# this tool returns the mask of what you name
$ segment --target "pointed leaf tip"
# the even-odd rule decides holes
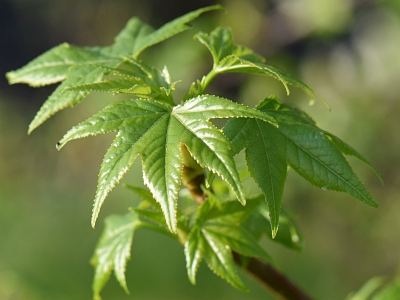
[[[276,236],[278,231],[278,226],[277,226],[273,228],[272,229],[272,238],[273,240]]]

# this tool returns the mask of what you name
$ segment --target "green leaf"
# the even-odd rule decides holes
[[[399,278],[395,278],[392,282],[388,283],[380,292],[371,299],[373,300],[386,300],[399,299],[400,297],[400,280]]]
[[[196,284],[196,274],[202,260],[204,252],[204,240],[201,236],[200,227],[194,227],[188,236],[187,240],[184,246],[184,251],[186,259],[186,266],[188,274],[189,279],[192,284]]]
[[[95,267],[95,275],[93,283],[94,299],[100,299],[100,292],[108,280],[113,269],[117,280],[127,293],[129,293],[126,283],[125,276],[125,270],[126,264],[130,257],[130,250],[135,229],[141,224],[136,213],[131,212],[123,216],[112,215],[106,218],[105,227],[94,254],[91,260],[92,265]]]
[[[144,209],[136,208],[132,208],[131,210],[137,213],[142,217],[143,217],[148,220],[153,222],[160,226],[166,226],[165,219],[161,211],[155,211]]]
[[[354,173],[339,149],[326,137],[326,132],[313,125],[314,121],[304,113],[284,105],[274,97],[263,100],[257,108],[274,117],[279,122],[279,127],[274,127],[267,123],[252,119],[231,119],[224,128],[224,133],[232,141],[234,153],[238,153],[242,148],[246,146],[246,159],[250,173],[262,190],[268,204],[273,236],[277,233],[283,188],[286,174],[287,165],[289,165],[297,172],[311,183],[325,190],[332,190],[344,192],[375,208],[377,205],[368,191]],[[286,154],[282,156],[282,150]]]
[[[72,86],[68,90],[89,92],[94,91],[106,92],[131,94],[136,95],[136,97],[153,99],[173,105],[174,103],[172,96],[172,92],[176,83],[172,83],[167,68],[165,68],[161,71],[153,67],[148,66],[143,62],[131,59],[127,59],[118,69],[112,68],[99,67],[104,69],[113,75],[102,81],[98,82],[80,85]]]
[[[236,252],[242,255],[250,257],[257,257],[263,260],[268,262],[272,262],[272,259],[270,255],[266,253],[264,249],[260,246],[255,238],[244,228],[238,225],[226,225],[219,223],[207,222],[202,226],[202,230],[207,230],[207,232],[211,232],[219,237],[219,241],[223,242]]]
[[[229,201],[216,205],[212,206],[209,210],[203,210],[197,217],[197,221],[202,222],[208,222],[226,224],[240,224],[243,222],[257,209],[261,202],[263,197],[258,197],[254,198],[246,199],[246,206],[244,207],[236,201]]]
[[[172,108],[161,103],[144,100],[133,100],[115,103],[106,108],[86,121],[72,128],[62,139],[59,144],[60,148],[69,140],[115,131],[119,131],[112,145],[106,154],[99,173],[99,181],[93,208],[92,225],[94,226],[101,206],[108,193],[117,185],[140,153],[142,157],[143,180],[161,207],[166,219],[168,226],[172,232],[176,232],[176,218],[177,194],[180,187],[183,166],[180,149],[180,144],[184,144],[197,162],[202,166],[217,174],[232,187],[239,201],[245,205],[245,196],[230,149],[230,143],[226,138],[208,119],[215,118],[244,117],[261,118],[268,122],[272,119],[266,114],[215,96],[204,95]]]
[[[335,144],[335,145],[343,154],[353,156],[357,158],[371,168],[379,179],[383,185],[383,180],[378,170],[363,156],[359,153],[352,147],[334,135],[328,132],[325,132],[326,136],[331,140],[331,142]]]
[[[129,184],[124,184],[125,187],[132,191],[143,201],[145,201],[155,206],[156,206],[157,202],[156,201],[153,197],[151,193],[146,189],[139,187],[134,186]]]
[[[64,91],[68,88],[72,86],[87,83],[91,83],[100,80],[104,73],[103,69],[90,66],[83,66],[72,67],[67,74],[67,79],[59,85],[42,106],[29,126],[28,133],[30,133],[58,111],[68,107],[73,107],[82,101],[89,93],[84,91]]]
[[[277,131],[286,139],[286,155],[289,165],[297,172],[311,183],[325,190],[332,190],[344,192],[352,196],[370,206],[376,207],[377,205],[372,197],[361,182],[354,173],[339,149],[326,136],[326,132],[317,127],[312,125],[302,117],[298,117],[298,111],[291,112],[292,110],[282,104],[278,110],[262,109],[264,111],[278,119],[280,126]],[[271,99],[264,99],[265,103]],[[277,101],[276,98],[271,101]]]
[[[261,221],[263,224],[258,224],[260,230],[266,233],[267,237],[273,240],[273,241],[281,244],[288,248],[293,249],[299,251],[303,249],[303,238],[298,228],[291,218],[286,214],[281,212],[279,220],[279,231],[275,236],[268,225],[262,225],[270,222],[270,215],[268,209],[265,205],[260,205],[257,213],[262,219]]]
[[[253,119],[239,119],[230,121],[224,129],[225,134],[234,143],[234,154],[238,153],[242,147],[246,147],[246,161],[251,175],[262,191],[268,204],[271,224],[272,235],[274,238],[278,230],[284,184],[286,179],[287,168],[286,151],[286,140],[280,135],[275,134],[276,130],[273,126],[269,126],[267,123]]]
[[[150,26],[136,18],[132,18],[121,32],[116,38],[115,44],[108,48],[105,53],[113,55],[124,56],[131,56],[137,58],[144,50],[169,38],[181,32],[191,28],[191,27],[188,23],[199,17],[202,14],[209,11],[223,9],[218,5],[202,8],[184,15],[168,23],[167,23],[157,30],[155,30]]]
[[[385,281],[386,280],[382,277],[374,277],[369,280],[355,293],[351,293],[351,294],[347,296],[346,300],[366,300],[371,299],[371,295],[376,292],[379,288],[381,288]],[[390,299],[392,298],[388,298],[386,299]]]
[[[76,65],[83,64],[88,64],[103,63],[113,61],[113,59],[89,48],[82,48],[66,43],[60,45],[49,50],[33,60],[22,68],[7,73],[7,78],[10,84],[21,83],[25,83],[34,87],[38,87],[59,82],[67,78],[67,74],[70,68]]]
[[[273,66],[264,63],[264,59],[259,55],[254,53],[251,49],[234,43],[231,31],[228,28],[218,27],[208,35],[201,32],[195,37],[210,50],[214,60],[213,75],[228,73],[241,73],[270,76],[277,79],[282,82],[288,95],[290,92],[287,84],[289,84],[302,89],[309,97],[311,102],[313,102],[316,95],[326,103],[326,102],[323,98],[307,85],[291,75]],[[207,82],[202,82],[203,85],[208,84]]]
[[[221,63],[226,57],[234,55],[238,58],[242,58],[254,62],[264,62],[265,59],[259,55],[254,53],[251,49],[244,46],[238,45],[234,43],[230,28],[218,27],[208,34],[200,32],[194,37],[200,42],[208,48],[212,55],[214,63],[214,67],[217,67],[221,65]]]
[[[201,238],[203,239],[204,249],[204,259],[209,267],[213,272],[219,276],[224,279],[234,287],[240,290],[245,291],[249,290],[242,282],[237,273],[230,248],[222,241],[220,235],[206,229],[202,228],[201,231]]]

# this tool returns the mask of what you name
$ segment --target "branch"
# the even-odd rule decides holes
[[[269,290],[272,294],[280,299],[291,300],[312,300],[312,298],[299,288],[285,276],[274,268],[273,266],[258,259],[254,258],[250,258],[246,264],[244,264],[239,253],[233,252],[233,256],[236,263],[243,268],[254,278],[263,286]]]

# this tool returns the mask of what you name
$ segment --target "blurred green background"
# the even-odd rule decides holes
[[[46,50],[65,41],[80,46],[108,45],[131,16],[138,16],[156,28],[182,14],[207,5],[219,3],[226,7],[227,13],[212,12],[193,22],[194,28],[144,53],[143,59],[161,67],[166,63],[174,80],[184,79],[177,87],[176,96],[182,95],[192,81],[211,68],[211,59],[205,48],[191,37],[199,30],[208,32],[218,24],[232,27],[236,42],[251,47],[267,58],[267,62],[298,76],[326,98],[332,109],[331,113],[320,101],[309,107],[306,95],[293,88],[289,98],[279,82],[259,77],[235,76],[220,77],[210,88],[211,92],[252,105],[271,93],[305,110],[324,128],[350,143],[378,168],[385,182],[383,187],[371,170],[357,161],[348,159],[381,207],[372,209],[344,194],[320,191],[290,171],[284,197],[284,207],[292,211],[306,241],[304,250],[297,254],[265,240],[266,249],[275,257],[280,269],[317,299],[343,299],[374,275],[394,277],[399,271],[400,229],[399,125],[400,121],[400,1],[346,0],[246,0],[205,1],[107,0],[0,0],[0,74],[19,68]],[[121,185],[107,198],[95,231],[90,226],[90,216],[100,163],[113,135],[90,138],[73,142],[58,153],[54,145],[69,128],[104,107],[110,100],[106,95],[93,93],[76,108],[62,111],[28,136],[26,132],[30,121],[54,87],[33,89],[23,85],[8,86],[4,76],[0,80],[0,299],[11,300],[64,299],[91,299],[91,283],[93,271],[89,261],[102,229],[104,217],[112,213],[123,213],[138,200]],[[212,273],[204,266],[200,268],[197,286],[192,286],[187,279],[183,251],[174,241],[155,233],[139,230],[135,235],[131,260],[128,265],[127,278],[131,294],[127,296],[112,277],[102,294],[104,299],[270,299],[263,290],[242,272],[241,276],[251,289],[249,293],[238,292]],[[141,185],[140,165],[136,163],[123,182]]]

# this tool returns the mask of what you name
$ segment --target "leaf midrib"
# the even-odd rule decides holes
[[[272,175],[273,173],[271,170],[270,166],[270,162],[269,155],[266,154],[266,155],[268,162],[268,166],[270,177],[269,175],[270,179],[271,187],[275,187],[274,186],[272,179]],[[255,120],[257,124],[257,126],[263,137],[262,141],[264,145],[264,149],[267,149],[265,142],[264,134],[263,131],[262,131],[258,120]],[[274,213],[276,213],[275,196],[274,188],[272,188],[273,200],[275,200],[271,202],[273,202],[273,207]],[[266,174],[265,177],[268,177]],[[276,219],[275,215],[274,218]],[[267,151],[266,152],[267,154]],[[267,200],[268,202],[268,199]],[[275,224],[274,225],[275,227]]]
[[[320,160],[300,146],[293,140],[279,129],[280,128],[274,128],[277,130],[300,149],[306,153],[315,160],[323,166],[325,166],[329,171],[337,176],[337,178],[338,178],[347,185],[348,185],[359,194],[360,194],[365,201],[373,206],[377,206],[376,205],[364,196],[360,191],[341,176],[338,174],[328,166],[321,162]],[[309,125],[305,124],[303,126],[310,127]]]

